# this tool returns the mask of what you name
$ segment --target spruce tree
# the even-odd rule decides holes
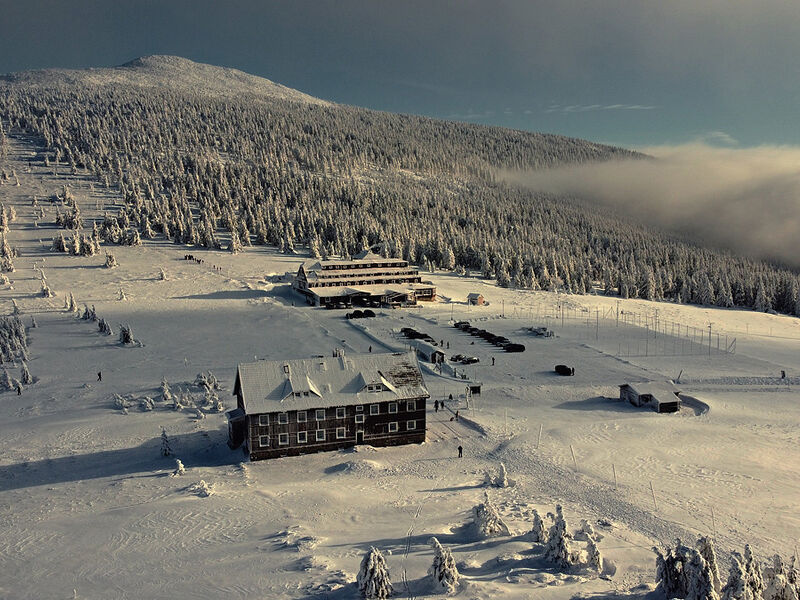
[[[393,587],[391,583],[387,566],[384,558],[380,551],[372,546],[362,560],[359,571],[357,575],[357,582],[359,590],[363,597],[369,600],[383,600],[391,596],[393,592]]]
[[[429,545],[433,548],[434,554],[433,562],[428,571],[433,580],[435,585],[441,588],[447,593],[453,593],[458,585],[459,574],[451,551],[443,547],[439,542],[436,537],[432,537],[429,541]]]

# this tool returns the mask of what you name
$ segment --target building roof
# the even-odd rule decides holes
[[[408,344],[412,347],[417,349],[430,356],[431,356],[435,353],[445,354],[444,353],[441,348],[423,340],[419,339],[412,339],[408,340]]]
[[[400,258],[383,257],[370,251],[363,251],[355,256],[351,259],[330,259],[326,260],[316,259],[305,260],[302,265],[305,272],[321,269],[327,267],[345,266],[355,264],[366,264],[370,263],[383,264],[399,264],[408,262]]]
[[[656,398],[660,396],[663,397],[669,394],[674,395],[680,393],[680,389],[671,381],[644,381],[646,382],[628,383],[620,385],[620,387],[628,386],[638,395],[650,395]]]
[[[469,299],[477,299],[483,296],[479,293],[469,293],[467,297]]]
[[[262,361],[238,364],[234,395],[241,391],[245,410],[249,414],[320,408],[429,397],[422,376],[417,358],[414,352],[398,353],[375,353],[338,357],[328,357],[282,361]],[[368,391],[366,386],[380,384],[382,391]]]

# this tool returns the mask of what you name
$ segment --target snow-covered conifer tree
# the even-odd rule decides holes
[[[568,526],[563,514],[561,505],[556,505],[556,512],[555,521],[549,530],[548,539],[544,553],[544,558],[562,568],[568,567],[573,561],[570,545],[570,541],[573,535],[568,531]]]
[[[115,257],[112,253],[106,253],[106,257],[104,266],[106,267],[104,268],[114,268],[118,266],[118,263]]]
[[[172,401],[173,397],[168,383],[166,378],[162,378],[160,386],[161,389],[162,399],[164,402],[168,402]]]
[[[686,600],[719,600],[719,597],[713,586],[713,580],[709,566],[698,550],[690,549],[688,556],[689,560],[683,564],[687,582],[687,587]]]
[[[547,532],[544,523],[536,509],[533,509],[533,525],[530,534],[531,540],[535,543],[546,543],[548,539]]]
[[[118,301],[123,301],[127,300],[127,298],[123,289],[121,287],[119,290],[118,297]]]
[[[161,438],[161,450],[160,448],[161,455],[167,457],[172,455],[172,450],[170,445],[170,441],[166,432],[165,428],[162,427]]]
[[[119,342],[125,345],[133,344],[135,341],[132,334],[132,330],[130,326],[126,325],[120,324],[120,331],[119,338]]]
[[[603,559],[598,547],[593,537],[589,536],[586,550],[588,559],[588,565],[598,573],[601,573],[603,568]]]
[[[483,538],[509,535],[509,530],[507,526],[501,518],[496,508],[491,501],[487,493],[485,494],[484,501],[473,508],[473,512],[474,526],[479,537]]]
[[[714,590],[718,595],[721,591],[721,584],[718,566],[712,540],[710,536],[704,536],[697,539],[696,547],[708,565],[710,571]]]
[[[364,598],[382,600],[388,598],[393,592],[393,587],[391,583],[387,566],[384,558],[381,552],[375,547],[371,547],[362,560],[359,571],[357,575],[357,582],[359,590]]]
[[[166,272],[164,271],[163,267],[160,267],[159,270],[159,280],[164,281],[168,280]]]
[[[786,567],[781,556],[775,553],[772,564],[764,569],[764,579],[765,589],[763,595],[764,600],[798,600],[798,591],[793,583],[789,581]]]
[[[509,484],[507,476],[507,472],[504,463],[501,462],[499,468],[499,473],[497,477],[494,482],[495,487],[507,488]]]
[[[758,561],[754,556],[750,545],[746,543],[744,551],[744,564],[746,576],[746,582],[753,600],[761,600],[763,596],[764,584],[761,567]]]
[[[727,582],[721,590],[721,600],[754,600],[746,581],[747,577],[741,556],[736,552],[731,553],[731,563]]]
[[[429,542],[434,551],[434,557],[432,565],[429,569],[428,574],[433,578],[434,584],[442,588],[446,593],[450,593],[454,592],[458,584],[459,575],[455,561],[450,550],[443,547],[439,542],[436,537],[432,537]]]
[[[30,385],[34,382],[33,378],[30,373],[27,363],[23,360],[21,368],[21,380],[22,384],[26,385]]]
[[[173,471],[172,476],[181,476],[185,474],[185,468],[181,460],[176,458],[176,468],[174,472]]]

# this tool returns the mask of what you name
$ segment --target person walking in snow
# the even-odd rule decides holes
[[[438,413],[439,405],[438,398],[436,401],[435,399],[434,405],[435,413]]]
[[[459,411],[457,410],[455,414],[455,421],[458,422],[459,420]]]
[[[372,350],[372,346],[370,345],[368,349],[368,350],[371,354]]]
[[[495,364],[495,357],[492,357],[492,366],[496,365]]]
[[[22,388],[21,384],[18,383],[16,387],[17,393],[17,395],[21,395],[22,389]]]
[[[97,381],[102,381],[102,374],[103,373],[99,372],[97,374]]]
[[[458,447],[458,457],[461,458],[463,457],[463,448],[460,444]]]

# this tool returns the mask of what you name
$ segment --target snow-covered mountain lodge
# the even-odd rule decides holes
[[[326,357],[283,361],[261,361],[239,364],[233,392],[237,399],[237,408],[229,412],[229,444],[233,449],[245,445],[251,460],[257,460],[340,449],[360,444],[386,446],[424,442],[426,433],[426,401],[429,397],[415,352]]]
[[[407,261],[397,258],[385,258],[366,249],[351,260],[307,260],[300,266],[293,282],[293,289],[304,295],[310,305],[332,307],[337,306],[348,307],[355,305],[368,306],[414,304],[419,300],[433,300],[436,295],[436,287],[430,282],[423,282],[417,268],[409,265]]]

